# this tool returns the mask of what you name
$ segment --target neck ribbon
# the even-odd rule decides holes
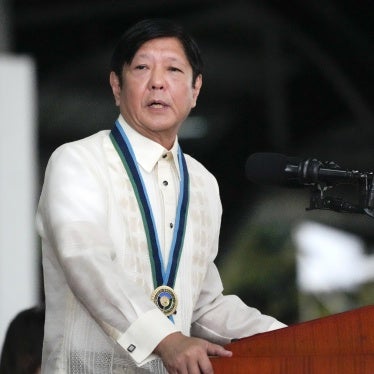
[[[185,158],[179,146],[178,151],[178,160],[181,178],[174,231],[168,262],[165,269],[155,224],[154,218],[146,189],[137,163],[136,158],[128,138],[117,120],[115,125],[110,134],[111,140],[120,157],[130,179],[140,210],[146,235],[154,285],[155,289],[163,285],[173,288],[175,281],[183,245],[186,227],[189,199],[189,177]]]

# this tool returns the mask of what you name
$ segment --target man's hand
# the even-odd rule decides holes
[[[208,356],[232,357],[232,353],[221,346],[209,342],[205,340],[186,336],[178,332],[169,335],[161,341],[155,349],[154,353],[158,354],[161,358],[166,368],[170,374],[178,373],[179,374],[201,374],[199,373],[210,374],[214,372]]]

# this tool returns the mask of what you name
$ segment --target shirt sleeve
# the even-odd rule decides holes
[[[194,309],[191,328],[191,335],[203,338],[216,343],[224,345],[229,343],[233,339],[245,337],[287,326],[272,317],[262,314],[256,309],[248,306],[238,297],[234,295],[223,295],[223,288],[222,281],[217,268],[214,263],[216,257],[218,252],[220,223],[222,210],[219,194],[219,188],[217,182],[213,176],[211,176],[209,185],[215,193],[211,193],[208,198],[211,206],[217,210],[217,214],[211,215],[217,218],[215,235],[212,244],[210,258],[205,277],[197,302]]]
[[[234,295],[222,295],[223,288],[220,276],[213,262],[207,272],[207,273],[202,291],[194,313],[194,319],[191,331],[192,335],[203,338],[222,345],[228,344],[233,339],[241,338],[276,329],[287,326],[270,316],[262,314],[259,310],[248,306],[238,297]]]
[[[104,176],[100,174],[99,160],[95,160],[84,147],[70,145],[59,148],[52,157],[48,165],[37,214],[37,224],[44,246],[51,248],[50,256],[55,256],[68,285],[73,294],[85,307],[90,314],[109,336],[119,343],[132,357],[139,364],[147,358],[162,339],[177,330],[174,325],[153,303],[145,291],[126,275],[114,249],[114,245],[108,233],[108,195],[107,182]]]

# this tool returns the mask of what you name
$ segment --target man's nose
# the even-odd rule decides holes
[[[154,71],[153,69],[150,79],[150,87],[152,90],[159,89],[164,89],[165,85],[165,81],[163,72],[159,69],[155,69]]]

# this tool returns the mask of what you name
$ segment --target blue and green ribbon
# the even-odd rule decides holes
[[[178,160],[181,178],[179,195],[176,214],[176,219],[169,257],[166,268],[165,268],[154,219],[148,195],[137,163],[136,158],[128,138],[117,120],[110,134],[110,138],[122,161],[131,183],[138,203],[146,235],[153,280],[155,289],[162,285],[167,285],[173,289],[177,273],[183,246],[186,228],[189,200],[189,177],[185,158],[179,146],[178,149]]]

